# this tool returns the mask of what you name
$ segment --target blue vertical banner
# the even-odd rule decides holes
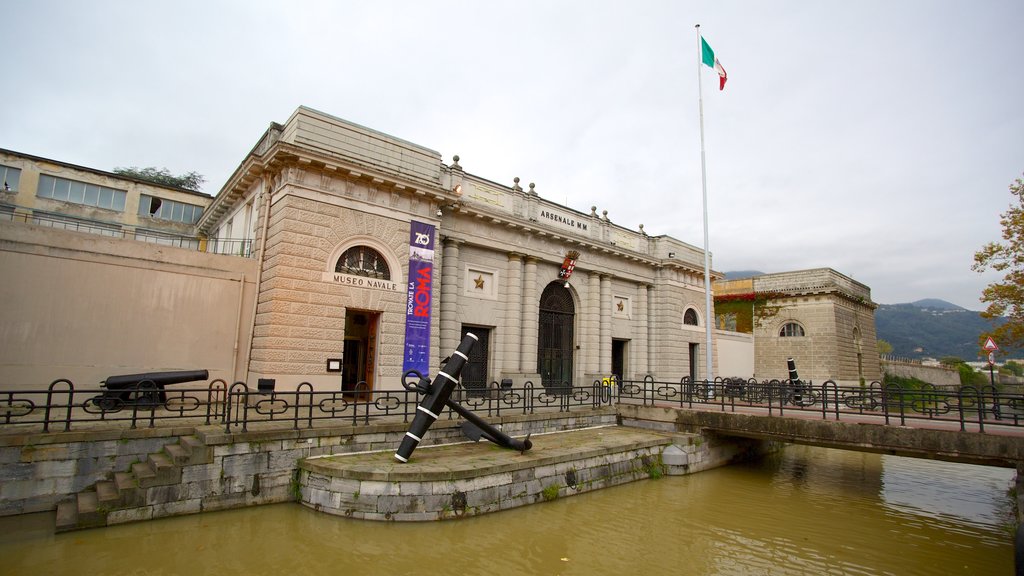
[[[403,364],[403,373],[410,370],[417,370],[427,376],[429,367],[432,289],[435,227],[430,224],[412,221],[410,227],[410,246],[405,341]]]

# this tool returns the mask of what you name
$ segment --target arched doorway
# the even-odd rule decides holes
[[[572,386],[573,376],[574,320],[575,306],[570,292],[561,282],[552,282],[544,290],[540,299],[538,343],[538,371],[541,376],[543,386],[549,390],[557,390]]]

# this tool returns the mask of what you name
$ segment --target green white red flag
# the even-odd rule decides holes
[[[705,40],[701,36],[702,54],[702,63],[714,69],[720,75],[720,90],[723,90],[727,79],[727,74],[711,48]]]

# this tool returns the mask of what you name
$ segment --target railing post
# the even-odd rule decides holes
[[[975,389],[977,397],[977,408],[978,416],[979,432],[984,434],[984,423],[985,411],[984,396],[981,390]]]
[[[48,387],[43,431],[48,433],[53,394],[55,390],[55,386],[62,383],[67,384],[68,388],[67,390],[68,398],[66,406],[65,425],[64,431],[69,431],[71,422],[71,414],[74,395],[74,385],[70,380],[64,379],[56,379]]]

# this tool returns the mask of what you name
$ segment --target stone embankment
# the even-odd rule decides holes
[[[659,475],[690,473],[725,464],[770,444],[740,439],[735,442],[678,433],[664,422],[645,422],[639,417],[623,423],[614,407],[575,412],[506,416],[486,419],[513,437],[534,434],[534,450],[523,455],[486,444],[466,444],[456,420],[436,421],[413,459],[436,462],[451,450],[451,463],[432,470],[402,469],[391,457],[408,427],[400,422],[320,427],[296,430],[271,423],[242,432],[225,432],[222,427],[202,425],[139,429],[109,428],[57,433],[0,433],[0,516],[59,509],[56,528],[61,531],[278,502],[301,501],[314,508],[361,518],[392,520],[440,519],[503,509]],[[351,473],[325,474],[330,456],[357,453]],[[376,460],[387,461],[391,469],[377,469]],[[412,475],[401,479],[388,476],[396,471]],[[578,430],[581,436],[551,434]],[[512,462],[488,465],[495,457]]]

